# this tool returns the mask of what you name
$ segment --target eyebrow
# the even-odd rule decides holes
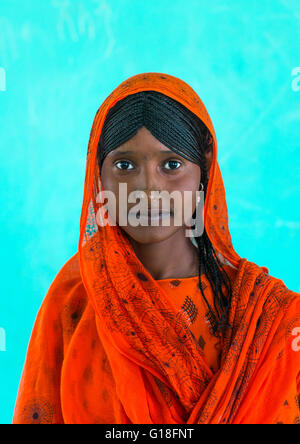
[[[139,152],[137,151],[123,151],[113,150],[115,151],[111,154],[114,155],[121,155],[132,154],[136,154]],[[158,153],[165,154],[170,154],[172,153],[177,154],[175,153],[171,150],[165,150],[163,151],[158,151]]]

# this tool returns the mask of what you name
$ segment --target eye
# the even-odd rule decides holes
[[[170,164],[171,167],[169,168],[165,168],[171,170],[175,170],[179,168],[181,164],[182,163],[176,160],[170,160],[166,162],[165,165],[168,164]],[[177,166],[176,168],[176,164],[179,164],[178,168]]]
[[[126,171],[130,169],[133,169],[131,168],[126,168],[126,166],[130,165],[132,166],[131,162],[130,162],[126,160],[122,160],[117,162],[113,165],[117,166],[118,169]],[[124,166],[125,164],[125,168],[121,167],[123,166],[119,167],[118,164],[120,164]]]

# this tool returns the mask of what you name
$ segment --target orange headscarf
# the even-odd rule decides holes
[[[198,96],[188,84],[173,76],[157,73],[144,73],[132,77],[120,84],[105,100],[96,114],[89,140],[78,252],[63,267],[52,284],[39,312],[32,334],[20,385],[14,416],[14,423],[126,423],[130,424],[261,423],[299,423],[300,319],[300,295],[288,289],[281,280],[269,275],[267,269],[239,257],[233,248],[228,225],[228,216],[224,186],[217,158],[217,143],[214,128],[204,105]],[[98,226],[97,221],[99,206],[97,197],[102,187],[97,161],[97,146],[105,118],[109,110],[115,103],[128,95],[147,90],[158,91],[176,100],[198,116],[209,129],[213,137],[213,157],[204,210],[204,223],[207,234],[220,258],[237,268],[228,322],[234,327],[225,331],[220,370],[214,374],[204,361],[202,350],[191,334],[184,318],[172,308],[163,291],[138,259],[130,243],[118,225]]]

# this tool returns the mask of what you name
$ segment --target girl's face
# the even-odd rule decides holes
[[[177,154],[158,141],[145,127],[141,127],[135,136],[111,152],[106,156],[102,166],[101,177],[104,190],[112,191],[116,198],[116,221],[119,225],[119,183],[125,183],[127,187],[127,213],[140,202],[138,197],[134,203],[128,203],[128,195],[134,191],[143,191],[146,195],[149,212],[151,208],[151,191],[166,191],[170,194],[174,191],[179,191],[182,199],[181,226],[174,225],[174,202],[171,198],[169,207],[171,211],[169,226],[164,226],[161,219],[154,227],[149,220],[147,226],[139,225],[135,227],[129,224],[120,226],[126,234],[137,242],[146,244],[163,241],[170,237],[180,230],[185,236],[185,231],[188,227],[184,224],[184,199],[188,199],[184,195],[184,191],[192,191],[192,197],[188,201],[194,213],[196,206],[196,191],[200,188],[201,174],[200,167]],[[163,209],[161,199],[159,199],[159,208]],[[125,197],[121,196],[122,202]]]

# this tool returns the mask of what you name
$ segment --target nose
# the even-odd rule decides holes
[[[144,190],[140,188],[137,189],[134,194],[135,198],[141,199],[139,200],[142,201],[146,200],[148,207],[150,207],[157,202],[160,202],[162,198],[160,194],[161,191],[164,191],[156,188],[158,187],[153,188]]]
[[[136,189],[145,193],[146,193],[148,202],[150,203],[156,200],[160,197],[156,196],[157,192],[163,191],[165,188],[165,184],[163,179],[157,168],[156,162],[148,162],[140,173],[138,182],[136,184]]]

